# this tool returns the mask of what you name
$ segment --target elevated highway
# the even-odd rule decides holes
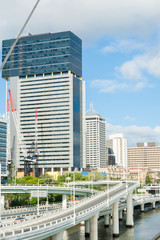
[[[107,208],[110,208],[112,205],[112,215],[114,220],[115,218],[115,223],[113,227],[113,234],[119,235],[119,231],[117,219],[119,222],[118,215],[118,202],[121,197],[127,196],[127,205],[128,213],[127,218],[128,224],[133,225],[133,218],[132,205],[131,198],[133,190],[138,187],[138,182],[130,182],[124,183],[120,182],[115,186],[108,190],[100,192],[85,199],[81,201],[66,209],[61,210],[56,212],[51,212],[45,216],[43,214],[43,217],[30,221],[14,226],[9,229],[2,228],[2,232],[0,235],[1,239],[44,239],[51,236],[51,239],[61,239],[63,231],[83,221],[91,221],[90,228],[90,235],[91,239],[97,240],[97,220],[100,212]]]

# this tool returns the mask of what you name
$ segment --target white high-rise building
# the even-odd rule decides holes
[[[86,114],[86,164],[91,166],[92,167],[106,167],[106,143],[105,145],[106,139],[106,123],[104,118],[98,114],[93,111],[93,108],[91,104],[90,112]]]
[[[84,97],[84,84],[82,80],[82,41],[76,35],[69,31],[66,32],[42,34],[38,35],[29,35],[20,38],[4,68],[2,74],[5,79],[10,81],[10,87],[17,114],[17,121],[19,128],[19,135],[11,113],[10,125],[11,139],[11,155],[12,159],[15,164],[18,171],[23,172],[24,166],[24,156],[19,139],[20,134],[23,135],[26,151],[29,152],[33,144],[37,146],[39,154],[38,153],[37,167],[39,174],[44,173],[46,170],[75,168],[81,168],[85,167],[85,157],[83,149],[85,146],[83,131],[84,124],[83,123],[85,111],[84,109],[85,105],[83,102]],[[14,40],[15,39],[3,40],[3,60]]]
[[[112,148],[113,152],[115,156],[115,163],[120,166],[125,167],[129,166],[128,165],[127,150],[127,138],[126,140],[123,136],[123,134],[111,134],[113,135],[109,135],[109,139],[107,141],[107,146],[108,148]]]

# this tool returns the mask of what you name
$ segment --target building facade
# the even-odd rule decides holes
[[[128,166],[127,149],[127,138],[126,140],[123,136],[123,134],[111,134],[113,135],[109,135],[109,139],[107,141],[107,147],[113,150],[113,152],[112,154],[116,155],[115,156],[115,164],[122,167],[126,167]]]
[[[117,164],[115,162],[115,156],[112,148],[106,147],[106,152],[107,166],[113,165]]]
[[[90,112],[86,114],[86,164],[90,166],[91,167],[106,167],[107,162],[106,161],[106,143],[105,145],[106,139],[106,123],[104,118],[98,114],[93,111],[92,107],[91,106]]]
[[[80,168],[85,167],[85,156],[83,156],[83,113],[84,111],[82,102],[83,96],[82,67],[82,41],[76,35],[68,31],[59,33],[35,35],[29,35],[20,38],[9,59],[5,65],[2,73],[2,77],[10,81],[10,87],[12,95],[17,111],[17,120],[19,124],[21,133],[24,139],[24,146],[28,151],[33,143],[37,143],[38,153],[38,167],[41,173],[50,170],[62,168]],[[11,128],[10,132],[11,136],[11,152],[12,158],[19,170],[23,170],[24,166],[24,158],[22,149],[18,140],[17,130],[14,123],[12,115],[11,114],[10,124]],[[6,55],[10,47],[14,40],[3,40],[3,60]]]
[[[137,147],[129,147],[128,150],[128,159],[129,167],[134,168],[140,168],[138,167],[144,168],[155,169],[160,170],[160,146],[157,146],[155,142],[146,142],[142,143],[137,143]]]
[[[0,118],[0,156],[1,172],[1,176],[6,176],[7,174],[7,123],[5,119],[1,117]]]

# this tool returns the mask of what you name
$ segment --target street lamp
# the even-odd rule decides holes
[[[109,206],[109,178],[108,180],[109,173],[107,171],[107,188],[108,192],[107,190],[108,196],[108,208]]]
[[[75,226],[75,172],[73,172],[73,183],[74,181],[73,189],[74,203],[74,207],[73,211],[74,209],[73,214],[74,212],[73,217],[74,215],[73,219],[73,223]]]
[[[50,181],[50,178],[45,178],[47,179],[38,179],[38,191],[37,204],[37,216],[39,213],[39,182],[40,180],[44,180],[44,181],[49,179]],[[48,209],[48,184],[47,186],[47,211]]]

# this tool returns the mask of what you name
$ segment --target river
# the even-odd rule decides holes
[[[125,213],[124,216],[123,221],[120,221],[120,235],[118,238],[114,238],[114,239],[119,240],[152,240],[152,239],[156,234],[160,232],[160,206],[154,210],[151,209],[153,208],[147,208],[144,213],[141,213],[138,209],[134,211],[134,227],[133,229],[127,228],[125,226]],[[86,237],[85,239],[85,227],[80,225],[78,225],[64,232],[63,239],[64,240],[89,240],[89,236],[88,238]],[[113,239],[112,234],[112,226],[111,223],[109,228],[104,228],[104,223],[103,219],[100,219],[98,223],[98,240],[109,240]]]

